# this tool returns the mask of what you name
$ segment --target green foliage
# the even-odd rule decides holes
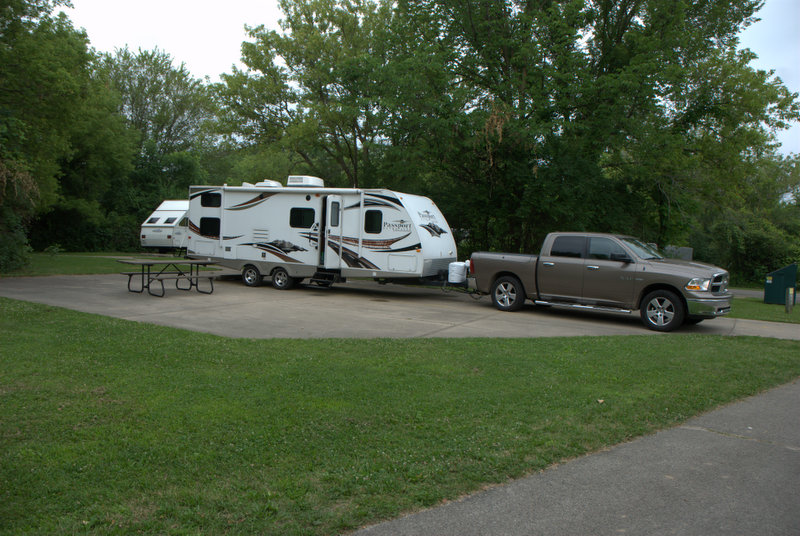
[[[176,68],[170,55],[157,49],[150,51],[140,50],[134,54],[126,48],[117,50],[114,55],[106,54],[102,56],[101,72],[120,97],[120,111],[127,119],[130,126],[139,133],[141,146],[151,144],[160,155],[186,151],[193,148],[204,124],[211,116],[213,109],[206,87],[201,81],[192,78],[184,63]]]
[[[733,189],[720,192],[727,199],[719,204],[707,204],[695,213],[696,222],[692,228],[689,241],[699,258],[729,269],[735,282],[762,284],[766,273],[800,260],[800,244],[796,241],[800,231],[800,205],[784,192],[794,192],[800,182],[800,159],[797,155],[788,158],[761,158],[751,166],[751,173]]]
[[[19,214],[7,206],[0,205],[0,272],[9,272],[21,269],[29,264],[31,248],[29,247],[27,237]]]
[[[232,135],[242,136],[250,143],[279,144],[293,153],[304,168],[328,181],[331,185],[372,186],[373,160],[380,156],[382,148],[382,127],[387,119],[376,88],[380,70],[385,64],[389,39],[388,26],[392,13],[390,3],[358,2],[328,0],[306,1],[282,0],[280,4],[285,16],[281,23],[285,33],[266,30],[262,27],[251,29],[250,34],[254,41],[243,45],[243,62],[249,67],[247,72],[236,70],[230,75],[223,75],[224,83],[217,86],[217,94],[223,110],[223,123]]]
[[[800,261],[800,245],[797,240],[797,235],[789,233],[774,224],[767,218],[744,212],[727,213],[718,223],[711,226],[707,232],[701,232],[692,240],[704,246],[702,250],[707,260],[729,269],[733,276],[734,283],[753,283],[762,282],[767,273],[787,265]],[[800,213],[796,220],[800,223]]]

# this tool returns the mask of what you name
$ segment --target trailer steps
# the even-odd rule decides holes
[[[322,287],[331,287],[333,283],[343,281],[343,280],[340,276],[339,272],[331,271],[326,271],[322,270],[314,273],[314,275],[310,278],[310,282],[318,285]]]

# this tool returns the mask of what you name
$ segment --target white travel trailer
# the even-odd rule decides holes
[[[185,248],[188,236],[188,231],[186,214],[189,208],[189,200],[165,200],[158,207],[145,221],[141,226],[140,239],[142,247],[164,250]]]
[[[327,286],[350,277],[372,278],[381,281],[446,279],[449,263],[456,260],[456,245],[450,228],[436,205],[429,198],[382,189],[349,189],[325,188],[322,179],[306,176],[289,176],[286,188],[274,180],[239,186],[190,186],[188,257],[213,260],[219,264],[241,272],[244,283],[251,286],[260,285],[264,276],[270,276],[274,288],[287,289],[307,278],[318,285]]]

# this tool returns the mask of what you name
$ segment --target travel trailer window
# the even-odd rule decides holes
[[[375,234],[379,234],[382,229],[382,212],[379,210],[367,210],[365,213],[364,229],[366,233]]]
[[[206,218],[200,218],[200,234],[204,236],[211,237],[219,237],[220,233],[220,218],[204,217]]]
[[[149,224],[154,224],[158,222],[159,218],[160,217],[152,217],[146,222]]]
[[[315,219],[315,211],[311,208],[292,208],[290,212],[290,226],[294,228],[310,228],[313,226]]]
[[[201,195],[201,207],[221,207],[221,194],[215,193],[206,192]]]
[[[174,223],[177,218],[173,217],[169,217],[171,218],[167,218],[164,223],[166,225]]]
[[[333,227],[338,227],[340,218],[340,202],[331,202],[331,212],[330,225]]]

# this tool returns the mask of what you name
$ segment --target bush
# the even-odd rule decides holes
[[[765,218],[757,215],[744,213],[734,213],[704,231],[696,233],[692,240],[692,245],[698,253],[697,258],[726,268],[737,283],[761,283],[767,273],[787,265],[800,261],[800,245],[792,235]]]
[[[21,269],[28,265],[30,261],[30,255],[31,249],[29,245],[21,218],[14,211],[7,207],[3,206],[0,209],[0,272],[9,272]]]

